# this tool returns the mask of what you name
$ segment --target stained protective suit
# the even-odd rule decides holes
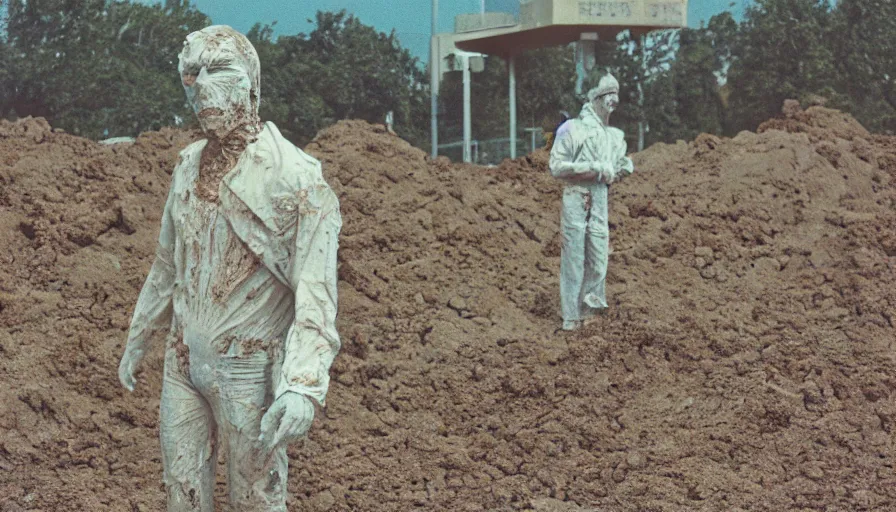
[[[572,330],[580,326],[582,321],[599,310],[607,307],[605,285],[609,253],[608,202],[608,185],[634,171],[633,163],[626,155],[627,147],[622,130],[608,126],[594,108],[604,96],[618,94],[618,83],[611,77],[605,78],[597,87],[588,92],[589,102],[584,105],[578,118],[568,121],[559,129],[552,148],[549,163],[552,175],[564,182],[561,222],[561,266],[560,277],[561,309],[565,330]]]
[[[329,369],[341,345],[335,324],[337,309],[337,247],[341,221],[337,198],[322,177],[320,163],[285,140],[273,123],[257,124],[258,58],[247,39],[227,27],[211,27],[189,36],[180,60],[189,96],[206,133],[225,134],[241,128],[251,137],[232,169],[218,182],[218,201],[208,202],[198,192],[201,159],[208,140],[197,141],[180,153],[163,213],[156,257],[137,302],[119,372],[123,385],[133,390],[135,370],[155,333],[167,332],[161,408],[160,434],[169,512],[214,510],[215,469],[219,445],[227,449],[229,505],[233,511],[285,511],[288,433],[305,433],[313,418],[315,402],[323,406],[329,383]]]

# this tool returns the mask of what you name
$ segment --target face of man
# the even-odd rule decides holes
[[[254,50],[249,55],[239,40],[227,32],[201,31],[188,36],[181,54],[179,68],[187,99],[197,116],[201,127],[207,135],[223,139],[235,129],[252,123],[257,117],[257,100],[251,72],[246,62],[254,56]]]
[[[619,96],[617,92],[612,92],[596,97],[593,102],[593,107],[598,114],[604,114],[608,115],[615,111],[619,104]]]

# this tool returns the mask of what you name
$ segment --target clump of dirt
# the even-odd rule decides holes
[[[27,119],[14,123],[0,121],[0,248],[0,371],[0,486],[0,510],[132,510],[136,504],[160,511],[158,475],[144,475],[159,466],[158,443],[149,438],[157,427],[157,396],[148,401],[146,396],[159,394],[161,362],[156,357],[148,366],[149,381],[136,396],[126,393],[117,382],[117,368],[136,295],[151,265],[164,198],[177,153],[190,142],[192,134],[171,130],[144,134],[133,143],[105,146],[51,129],[43,119]]]
[[[306,150],[322,161],[326,177],[340,198],[344,221],[339,271],[341,353],[334,364],[328,405],[305,442],[290,449],[290,510],[594,510],[627,511],[886,509],[896,504],[892,432],[896,418],[893,342],[896,305],[896,139],[870,135],[845,114],[815,107],[788,109],[788,115],[731,139],[703,135],[691,143],[654,146],[635,157],[637,173],[611,188],[610,313],[576,334],[554,333],[560,322],[558,293],[560,185],[549,176],[544,150],[491,169],[432,160],[380,126],[346,120],[320,133]],[[161,364],[158,352],[149,358],[135,395],[122,390],[115,375],[133,305],[152,260],[169,173],[191,135],[172,131],[143,135],[134,145],[106,147],[53,131],[39,119],[0,124],[0,242],[7,248],[0,271],[0,436],[0,501],[7,510],[164,510],[157,422]]]
[[[771,119],[761,124],[757,130],[758,134],[771,130],[778,130],[790,133],[806,133],[813,142],[842,139],[851,141],[859,139],[870,139],[871,135],[861,124],[848,114],[840,111],[820,106],[812,106],[805,110],[801,106],[796,100],[785,100],[782,110],[783,117]]]

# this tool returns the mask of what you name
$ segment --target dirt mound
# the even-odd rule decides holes
[[[848,114],[832,109],[821,106],[813,106],[804,111],[797,100],[785,100],[782,110],[783,117],[768,120],[760,125],[757,132],[761,133],[771,130],[778,130],[793,133],[807,133],[812,141],[845,139],[851,141],[858,139],[870,139],[871,135],[862,125]]]
[[[557,334],[560,186],[548,176],[544,151],[490,169],[432,160],[379,126],[344,121],[321,133],[306,149],[322,161],[327,178],[340,197],[344,220],[340,257],[340,329],[345,347],[334,365],[329,408],[316,422],[309,440],[291,449],[290,510],[586,510],[631,511],[881,509],[896,506],[892,432],[896,418],[893,344],[896,303],[896,140],[870,135],[842,113],[813,107],[726,140],[704,134],[691,144],[657,145],[636,156],[637,173],[612,189],[611,313],[576,334]],[[169,131],[142,136],[132,145],[106,147],[53,131],[39,120],[0,124],[0,243],[7,247],[0,273],[0,440],[0,510],[163,510],[157,417],[161,360],[151,356],[136,394],[122,392],[115,373],[133,304],[151,262],[169,172],[190,135]]]

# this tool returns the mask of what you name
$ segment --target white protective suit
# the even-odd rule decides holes
[[[633,163],[626,155],[627,148],[623,132],[606,124],[596,110],[603,98],[609,95],[618,95],[618,83],[609,75],[587,94],[590,101],[583,106],[579,117],[566,122],[558,129],[550,157],[551,174],[564,182],[561,222],[561,266],[560,279],[561,307],[565,330],[572,330],[581,325],[582,320],[607,307],[605,288],[609,251],[608,202],[608,184],[634,171]]]
[[[245,38],[228,27],[210,27],[189,36],[180,60],[189,97],[207,133],[228,133],[239,128],[250,136],[234,167],[219,182],[217,202],[208,202],[197,193],[201,157],[208,140],[197,141],[181,152],[164,209],[156,258],[137,302],[119,375],[124,385],[133,390],[133,373],[155,332],[167,332],[160,428],[168,511],[213,511],[217,452],[219,444],[227,449],[229,505],[234,512],[286,511],[287,442],[308,429],[314,414],[312,401],[323,405],[329,382],[329,368],[341,345],[335,326],[337,307],[336,253],[341,220],[337,198],[324,181],[319,162],[286,141],[272,123],[256,124],[259,76],[257,55]]]

